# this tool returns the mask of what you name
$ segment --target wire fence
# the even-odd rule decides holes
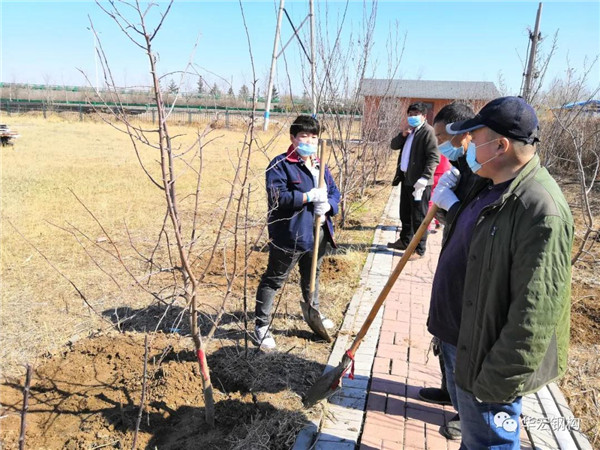
[[[139,122],[156,123],[158,119],[158,112],[156,108],[151,106],[120,106],[117,111],[117,105],[96,105],[84,103],[18,102],[0,101],[0,109],[8,116],[15,114],[41,114],[45,119],[53,114],[75,121],[98,120],[116,112],[120,115],[124,114],[129,122],[134,123]],[[200,124],[213,126],[217,128],[234,128],[247,127],[252,121],[262,125],[264,112],[259,110],[255,111],[244,109],[201,108],[172,108],[167,111],[167,123],[186,125],[196,125]],[[347,115],[321,114],[318,119],[326,121],[335,116],[336,120],[350,122],[354,130],[360,135],[362,116],[358,115]],[[283,122],[287,123],[294,119],[300,112],[271,112],[269,118],[272,123]]]

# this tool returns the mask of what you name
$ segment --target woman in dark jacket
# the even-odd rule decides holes
[[[309,116],[298,116],[289,129],[291,144],[286,153],[280,154],[270,162],[266,172],[266,183],[269,210],[268,217],[268,228],[270,240],[268,265],[257,290],[255,311],[256,315],[255,339],[263,349],[274,349],[276,344],[269,330],[270,318],[274,297],[289,275],[294,266],[298,263],[301,279],[300,283],[304,301],[310,303],[310,274],[314,244],[314,228],[315,214],[322,217],[322,229],[318,251],[317,275],[315,282],[315,293],[311,303],[318,309],[318,290],[319,268],[328,242],[335,248],[333,223],[331,216],[337,213],[340,196],[339,191],[328,168],[325,168],[325,188],[318,188],[319,171],[321,163],[316,156],[320,127],[317,120]],[[321,315],[324,328],[333,328],[333,322]]]

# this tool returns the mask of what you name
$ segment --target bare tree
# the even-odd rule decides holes
[[[370,111],[368,117],[377,117],[379,125],[376,133],[359,129],[367,114],[363,109],[363,94],[361,90],[361,81],[372,76],[377,63],[372,56],[374,30],[377,14],[377,1],[364,5],[361,28],[357,31],[352,30],[347,41],[342,41],[342,31],[346,26],[345,22],[348,2],[337,29],[327,24],[328,15],[326,10],[324,23],[320,23],[320,29],[325,31],[325,35],[320,38],[318,47],[319,59],[322,67],[319,71],[320,87],[317,102],[319,107],[323,112],[323,122],[327,133],[331,138],[332,155],[335,161],[335,173],[341,194],[340,207],[341,211],[340,224],[343,228],[351,212],[362,205],[367,188],[375,184],[381,168],[385,166],[390,156],[388,149],[392,133],[396,129],[401,105],[393,96],[385,97],[378,107],[377,111]],[[387,41],[388,57],[387,65],[388,81],[388,90],[392,79],[397,74],[404,48],[405,37],[398,36],[398,24],[391,30]],[[329,30],[335,30],[335,34],[330,37]]]
[[[557,49],[558,39],[558,29],[553,36],[550,48],[545,54],[542,50],[542,46],[538,47],[539,52],[536,52],[536,59],[535,66],[536,70],[533,75],[533,79],[528,100],[529,103],[534,104],[537,100],[538,95],[540,95],[547,71],[550,63]]]
[[[192,252],[196,237],[196,230],[200,189],[203,139],[207,133],[199,133],[195,152],[191,149],[178,149],[168,127],[168,116],[170,112],[165,103],[157,66],[158,59],[153,47],[153,41],[160,29],[172,5],[172,1],[159,13],[158,22],[153,28],[147,24],[148,12],[157,4],[151,4],[144,11],[138,2],[123,2],[118,6],[113,1],[107,5],[100,2],[96,3],[118,26],[124,35],[147,55],[151,80],[151,90],[158,115],[157,128],[149,130],[133,125],[129,120],[125,111],[120,105],[119,90],[114,81],[106,55],[99,40],[99,53],[107,89],[112,101],[118,105],[110,110],[120,125],[112,125],[129,135],[140,164],[145,174],[154,185],[163,192],[166,206],[165,220],[156,246],[160,245],[160,237],[164,235],[167,242],[170,234],[174,238],[179,262],[168,270],[180,272],[182,286],[180,295],[184,298],[189,310],[191,336],[194,343],[202,380],[205,402],[205,417],[208,424],[214,427],[214,401],[209,369],[206,358],[206,344],[200,333],[198,323],[198,297],[200,281],[192,268]],[[185,164],[197,173],[197,188],[195,194],[196,199],[190,235],[191,239],[186,238],[184,224],[180,213],[179,198],[177,194],[178,176],[175,163],[190,153],[194,156]],[[160,168],[158,174],[146,165],[141,158],[139,146],[145,146],[157,151]],[[179,89],[174,90],[175,82],[171,80],[170,92],[175,95],[171,105],[176,102]],[[150,266],[154,267],[154,251],[147,259]],[[200,165],[200,169],[192,167],[195,161]],[[167,219],[171,224],[170,230],[166,229]],[[92,23],[93,32],[96,33]]]
[[[203,148],[216,138],[210,137],[216,127],[210,125],[197,131],[195,143],[185,147],[178,143],[178,136],[173,135],[168,124],[170,116],[180,96],[182,84],[188,75],[199,76],[191,62],[182,72],[176,92],[172,82],[169,89],[174,97],[166,105],[165,98],[166,92],[161,89],[161,82],[173,74],[158,75],[158,60],[153,43],[172,6],[172,0],[156,15],[154,10],[158,5],[152,4],[143,10],[139,3],[122,1],[118,4],[97,2],[98,6],[115,22],[125,36],[147,55],[151,84],[150,90],[156,109],[157,119],[153,127],[131,123],[121,97],[122,93],[114,81],[107,56],[99,39],[98,49],[102,71],[107,89],[99,94],[103,104],[102,109],[110,111],[113,117],[104,120],[107,124],[128,135],[143,173],[162,194],[166,210],[163,217],[163,223],[153,248],[145,252],[131,244],[137,254],[147,267],[147,273],[140,277],[127,268],[110,236],[116,258],[138,285],[155,299],[164,302],[164,292],[172,302],[183,299],[189,312],[190,332],[198,361],[205,399],[205,418],[207,423],[214,427],[214,399],[209,367],[207,363],[207,345],[213,337],[230,301],[236,296],[235,283],[238,277],[246,272],[249,256],[257,244],[246,246],[248,226],[261,230],[265,225],[265,220],[248,220],[251,178],[250,163],[252,154],[261,151],[266,155],[272,140],[259,146],[254,135],[256,104],[256,80],[253,84],[252,109],[243,143],[230,160],[233,173],[228,192],[213,212],[208,214],[202,207],[202,190],[204,157]],[[202,288],[222,289],[220,301],[212,318],[200,311]],[[159,295],[150,291],[147,286],[160,273],[170,273],[169,286],[162,287]],[[192,192],[180,191],[179,180],[186,172],[195,175],[195,188]],[[219,263],[226,283],[216,286],[209,279]],[[202,335],[199,317],[210,320],[210,328]],[[148,150],[154,153],[157,166],[147,160]],[[215,232],[213,236],[203,233],[208,224]],[[150,17],[156,17],[157,23],[153,26],[149,25]],[[75,236],[79,231],[68,230]],[[90,26],[95,34],[93,22]]]
[[[555,80],[548,91],[540,94],[539,98],[547,108],[548,113],[542,116],[540,154],[545,166],[557,173],[574,173],[580,188],[579,196],[584,229],[576,234],[580,239],[572,259],[573,264],[583,258],[592,258],[592,248],[600,238],[600,229],[594,220],[595,186],[600,170],[600,121],[593,98],[600,92],[600,86],[593,89],[588,88],[589,75],[599,59],[597,57],[590,65],[586,64],[581,74],[569,66],[566,72],[566,78],[562,80]]]

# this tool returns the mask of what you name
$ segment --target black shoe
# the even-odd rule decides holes
[[[431,403],[439,404],[444,405],[452,405],[450,397],[447,391],[439,388],[423,388],[419,390],[418,395],[421,400]]]
[[[399,239],[397,241],[393,242],[388,242],[386,247],[398,250],[406,250],[407,246],[407,244],[401,241],[403,240]]]
[[[409,261],[415,261],[423,258],[424,256],[424,254],[417,253],[413,253],[409,258]]]
[[[450,440],[460,440],[462,435],[461,431],[461,427],[459,415],[457,414],[448,421],[446,425],[440,427],[439,431],[441,435]]]

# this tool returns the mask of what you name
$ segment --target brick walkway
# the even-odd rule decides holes
[[[384,311],[379,343],[375,354],[363,432],[360,441],[360,448],[365,450],[378,449],[459,449],[459,443],[445,440],[439,433],[437,429],[455,414],[452,408],[427,403],[418,399],[418,390],[423,387],[440,387],[441,377],[438,359],[429,350],[431,337],[426,328],[432,279],[440,249],[441,233],[431,234],[428,240],[428,250],[424,258],[408,263],[384,304]]]
[[[355,380],[344,377],[342,389],[324,403],[322,415],[300,433],[293,450],[315,449],[320,450],[432,449],[439,450],[459,449],[459,442],[446,440],[438,431],[455,413],[451,407],[435,405],[418,400],[417,392],[422,387],[440,387],[441,377],[438,360],[429,350],[431,336],[426,329],[430,292],[441,244],[441,232],[429,235],[426,256],[416,261],[409,261],[394,286],[356,354]],[[383,224],[378,228],[357,289],[339,332],[326,370],[337,366],[360,328],[401,254],[386,248],[386,242],[397,239],[398,207],[398,190],[393,190],[382,220]],[[556,385],[552,384],[538,393],[524,398],[523,418],[539,425],[522,429],[521,440],[523,449],[591,449],[590,444],[581,433],[573,430],[540,426],[558,418],[564,423],[576,423]]]

